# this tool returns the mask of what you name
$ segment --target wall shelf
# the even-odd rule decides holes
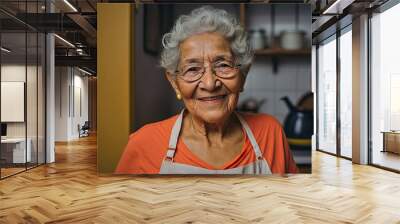
[[[283,56],[298,57],[310,57],[311,59],[311,49],[309,48],[300,49],[296,50],[291,50],[285,49],[278,47],[271,47],[273,48],[268,48],[259,50],[255,50],[254,53],[255,56],[266,57],[270,57],[272,61],[273,70],[274,74],[277,74],[278,70],[278,64],[279,58]]]
[[[272,38],[271,47],[254,51],[254,55],[258,58],[266,59],[264,58],[270,58],[272,62],[273,71],[274,75],[278,73],[279,62],[282,57],[307,58],[311,59],[311,47],[305,47],[301,49],[293,50],[284,49],[279,46],[279,36],[275,35],[275,24],[276,26],[275,16],[276,12],[275,7],[272,3],[270,11],[270,18],[266,18],[271,21],[271,28],[269,37]],[[247,16],[247,12],[249,5],[253,6],[258,4],[251,4],[241,3],[239,9],[239,20],[241,24],[245,29],[249,27],[249,22]],[[299,8],[294,8],[294,12],[295,21],[299,21]],[[261,2],[256,3],[262,3]]]

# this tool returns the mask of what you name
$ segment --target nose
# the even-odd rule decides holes
[[[208,91],[212,91],[217,88],[221,86],[221,82],[217,77],[215,74],[215,72],[210,68],[212,67],[208,66],[206,68],[205,66],[205,72],[203,76],[200,80],[199,87],[203,89]]]

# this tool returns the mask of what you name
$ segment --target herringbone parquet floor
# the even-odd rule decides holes
[[[38,168],[0,181],[0,223],[374,223],[400,223],[400,175],[368,166],[352,165],[351,162],[318,152],[313,153],[313,175],[307,175],[256,177],[243,176],[231,177],[159,177],[98,176],[96,172],[96,147],[95,138],[91,137],[80,141],[57,145],[56,163]]]

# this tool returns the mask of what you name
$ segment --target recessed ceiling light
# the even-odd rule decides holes
[[[80,71],[90,76],[94,75],[93,74],[85,70],[78,67],[77,67],[79,71]]]
[[[78,12],[78,10],[67,0],[63,0],[65,4],[67,4],[74,12]]]
[[[11,52],[12,51],[4,47],[1,47],[1,51],[8,53],[9,53]]]
[[[70,42],[60,36],[56,34],[53,35],[58,38],[58,39],[62,41],[66,44],[73,48],[75,48],[75,45],[74,45]]]
[[[353,3],[356,0],[337,0],[327,8],[322,14],[342,14],[344,9]]]

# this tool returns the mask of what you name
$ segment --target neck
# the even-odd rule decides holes
[[[223,138],[230,134],[230,130],[234,125],[234,116],[236,116],[232,113],[225,119],[217,123],[208,123],[196,117],[189,114],[188,118],[190,121],[190,127],[196,135],[205,136],[210,143],[214,141],[222,142]]]

